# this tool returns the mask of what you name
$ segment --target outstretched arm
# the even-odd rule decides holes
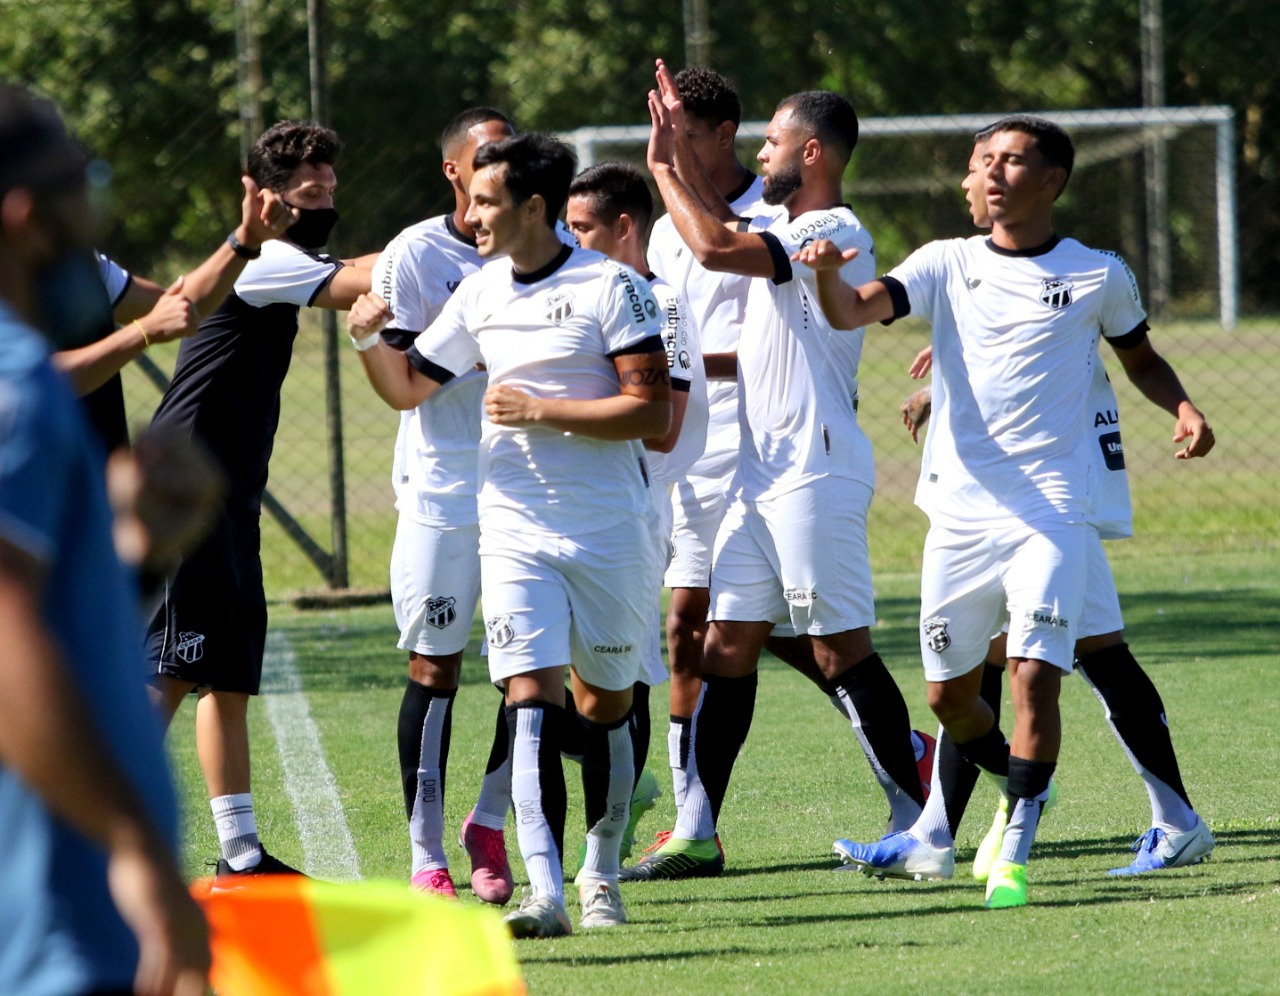
[[[858,255],[856,247],[841,252],[830,240],[821,239],[808,244],[792,255],[792,260],[802,263],[815,271],[819,302],[829,322],[837,329],[853,329],[894,318],[894,309],[891,297],[884,282],[875,280],[854,288],[840,279],[839,269]]]
[[[1174,454],[1178,460],[1204,456],[1215,446],[1215,436],[1205,417],[1191,401],[1173,368],[1154,348],[1145,337],[1141,343],[1131,348],[1113,347],[1129,379],[1146,398],[1175,417],[1175,426],[1172,438],[1175,443],[1189,440],[1186,446]]]

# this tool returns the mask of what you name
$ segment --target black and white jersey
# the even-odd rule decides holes
[[[1088,522],[1090,497],[1098,485],[1099,464],[1092,455],[1102,444],[1093,420],[1100,334],[1122,345],[1140,342],[1146,333],[1146,320],[1134,278],[1120,258],[1067,238],[1021,254],[997,248],[986,236],[933,242],[919,249],[884,278],[895,304],[895,316],[914,314],[932,323],[934,394],[926,478],[921,480],[919,502],[935,524],[963,530],[1013,518],[1030,524],[1048,519]]]
[[[690,323],[686,304],[673,288],[656,275],[648,282],[661,311],[663,344],[666,351],[672,391],[684,393],[687,399],[676,446],[668,453],[649,451],[647,455],[654,481],[664,487],[680,480],[703,454],[706,448],[708,416],[707,380],[698,341]]]
[[[267,469],[280,413],[280,389],[289,367],[300,307],[311,303],[343,263],[325,254],[308,251],[278,239],[263,243],[261,257],[248,262],[222,305],[200,324],[197,334],[182,341],[173,378],[153,418],[154,423],[178,427],[199,437],[210,449],[228,477],[228,503],[235,508],[257,511],[267,479]]]
[[[496,259],[462,282],[435,322],[411,346],[407,357],[422,373],[444,384],[484,363],[492,386],[507,385],[536,397],[590,400],[615,396],[620,392],[614,357],[632,351],[661,350],[661,311],[646,282],[627,267],[595,252],[567,247],[546,268],[531,274],[515,274],[509,258]],[[523,428],[494,425],[486,420],[481,429],[478,505],[482,532],[490,525],[570,536],[601,530],[623,519],[643,520],[649,513],[648,467],[639,441],[604,440],[536,425]]]
[[[769,498],[829,475],[875,485],[871,445],[856,420],[857,376],[864,330],[834,330],[818,303],[815,272],[803,264],[790,262],[790,256],[812,240],[831,239],[842,251],[856,246],[860,254],[840,271],[841,278],[853,287],[875,278],[874,245],[870,235],[846,205],[789,217],[777,216],[753,220],[750,231],[760,231],[775,261],[775,277],[752,279],[738,350],[739,424],[742,437],[737,481],[746,500]]]

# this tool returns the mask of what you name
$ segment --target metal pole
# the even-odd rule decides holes
[[[685,66],[695,66],[708,67],[710,62],[710,33],[706,0],[683,0],[683,14],[685,38]]]
[[[1220,306],[1220,320],[1225,329],[1235,328],[1239,310],[1238,235],[1236,209],[1235,172],[1234,121],[1229,117],[1217,124],[1216,132],[1217,167],[1216,171]]]
[[[1153,315],[1161,313],[1168,303],[1172,281],[1169,217],[1168,143],[1160,126],[1148,129],[1144,154],[1148,249],[1148,306]],[[1142,64],[1142,96],[1144,108],[1162,108],[1166,103],[1162,0],[1140,0],[1140,40]]]
[[[240,133],[241,165],[247,162],[249,152],[254,142],[264,129],[261,103],[259,98],[262,88],[262,74],[257,22],[257,0],[236,0],[236,30],[239,127]]]
[[[326,405],[326,422],[331,502],[331,531],[333,554],[327,580],[331,588],[345,588],[349,586],[345,480],[337,315],[332,309],[323,309],[322,326]],[[322,124],[328,124],[326,66],[321,30],[324,13],[324,0],[307,0],[311,111],[313,119]]]

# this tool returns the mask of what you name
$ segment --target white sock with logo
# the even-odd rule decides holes
[[[210,804],[218,835],[222,856],[234,871],[242,871],[257,865],[262,857],[262,849],[257,833],[251,793],[237,793],[212,798]]]

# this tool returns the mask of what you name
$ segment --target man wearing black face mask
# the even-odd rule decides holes
[[[104,486],[102,457],[68,384],[49,362],[50,345],[74,333],[77,318],[92,318],[107,304],[89,248],[94,232],[84,184],[84,160],[51,106],[16,87],[0,84],[0,634],[0,818],[6,855],[0,863],[0,993],[60,992],[204,993],[209,960],[205,926],[177,871],[177,804],[166,767],[159,723],[138,682],[137,616],[133,584],[112,547],[111,522]]]
[[[338,217],[333,207],[339,139],[332,130],[309,122],[285,121],[272,126],[253,144],[246,173],[261,189],[273,191],[299,215],[281,238],[250,248],[229,235],[230,249],[250,260],[225,301],[181,347],[174,377],[156,413],[153,424],[180,428],[204,441],[220,464],[228,481],[226,508],[210,540],[187,557],[166,588],[164,603],[149,626],[147,650],[155,692],[169,721],[186,694],[197,689],[197,741],[221,848],[217,878],[225,887],[238,875],[294,871],[264,851],[258,838],[251,795],[247,712],[249,697],[259,691],[267,618],[260,559],[259,509],[280,410],[280,388],[289,365],[301,305],[344,310],[371,287],[369,269],[345,263],[319,252]]]

